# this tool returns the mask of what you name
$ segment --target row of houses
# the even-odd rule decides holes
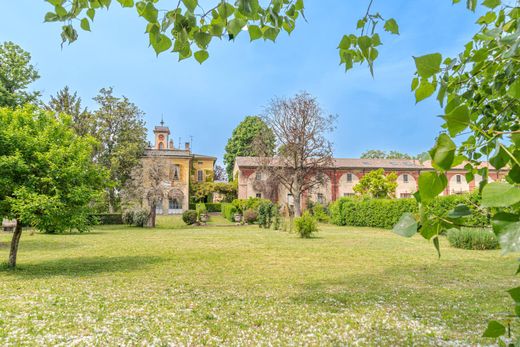
[[[346,158],[335,158],[331,165],[322,169],[324,176],[323,184],[304,194],[302,202],[309,200],[326,204],[344,196],[355,196],[354,187],[364,175],[371,171],[383,168],[386,174],[393,172],[397,174],[397,181],[396,198],[410,198],[418,189],[418,178],[421,172],[434,170],[430,161],[422,162],[417,160],[397,159],[368,159]],[[257,157],[237,157],[234,169],[234,177],[238,177],[238,198],[245,199],[252,197],[264,197],[265,194],[259,183],[268,179],[260,168],[261,164]],[[467,182],[465,175],[464,165],[459,165],[447,172],[448,185],[441,195],[463,194],[474,190],[482,180],[482,176],[476,175],[473,181]],[[275,193],[269,197],[279,203],[292,203],[292,196],[283,186],[279,185],[274,188]],[[492,182],[501,179],[507,175],[507,170],[496,170],[487,163],[482,165],[488,167],[488,181]]]
[[[181,144],[175,144],[170,134],[170,129],[162,123],[154,128],[155,142],[148,147],[142,161],[145,168],[154,160],[160,160],[170,169],[165,172],[164,183],[167,189],[164,197],[157,208],[157,214],[174,214],[181,213],[189,208],[190,182],[203,182],[212,180],[217,157],[192,153],[189,143]],[[417,160],[336,158],[331,165],[322,168],[325,177],[323,184],[305,193],[302,199],[304,203],[309,200],[326,204],[344,196],[355,196],[354,187],[363,176],[373,170],[384,169],[387,174],[393,172],[397,173],[397,181],[396,198],[409,198],[418,189],[417,182],[421,172],[434,170],[429,161],[421,163]],[[264,190],[259,188],[268,178],[260,169],[260,163],[257,157],[236,157],[233,177],[238,177],[238,198],[245,199],[251,197],[272,198],[275,202],[283,204],[287,203],[292,204],[292,196],[282,185],[274,186],[274,193],[267,197]],[[466,182],[464,165],[460,165],[447,172],[448,185],[442,195],[460,194],[473,191],[482,179],[478,174],[472,182]],[[488,164],[483,164],[489,168],[489,181],[501,180],[508,172],[502,170],[496,170]],[[144,186],[148,184],[145,178]]]

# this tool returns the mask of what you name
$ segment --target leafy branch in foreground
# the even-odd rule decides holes
[[[247,31],[251,41],[261,39],[275,41],[281,30],[290,34],[294,29],[297,18],[304,15],[304,5],[303,0],[272,0],[266,5],[261,5],[259,0],[216,1],[204,2],[197,0],[179,0],[174,8],[168,9],[159,9],[157,0],[134,1],[130,0],[116,0],[122,7],[135,9],[138,15],[146,21],[146,32],[149,37],[149,42],[157,54],[169,50],[178,54],[180,61],[193,56],[200,63],[204,62],[209,56],[208,48],[213,38],[221,38],[226,37],[231,41],[243,31]],[[75,24],[79,21],[79,26],[86,31],[90,31],[90,26],[99,10],[104,8],[109,10],[112,0],[46,0],[55,8],[44,16],[46,22],[63,22],[62,33],[62,44],[66,42],[71,43],[78,39],[78,34]]]
[[[462,163],[467,172],[466,181],[472,181],[476,175],[483,177],[479,188],[482,195],[482,208],[490,208],[492,228],[499,240],[503,253],[520,252],[520,148],[520,124],[518,117],[520,110],[520,2],[516,1],[514,6],[506,4],[502,5],[500,0],[486,0],[482,4],[490,9],[476,21],[481,27],[457,57],[442,59],[441,54],[435,53],[415,58],[417,71],[411,85],[418,103],[437,92],[437,100],[444,109],[444,132],[439,136],[430,152],[435,172],[423,172],[418,179],[419,191],[414,195],[419,203],[425,203],[441,193],[448,185],[446,171]],[[425,239],[432,239],[440,255],[439,234],[447,229],[461,226],[469,210],[468,206],[460,205],[452,211],[447,219],[426,215],[421,207],[417,216],[405,214],[394,228],[394,232],[409,237],[419,232]],[[513,320],[509,317],[501,322],[494,320],[490,322],[483,336],[488,337],[502,337]],[[488,166],[483,161],[487,161],[496,169],[508,169],[504,181],[488,183]],[[508,291],[516,304],[514,318],[520,317],[520,286]],[[511,339],[502,339],[501,344],[511,344]],[[455,140],[459,140],[460,146],[456,145]]]

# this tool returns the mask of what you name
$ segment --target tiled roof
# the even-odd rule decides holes
[[[371,159],[349,158],[334,158],[332,168],[350,168],[361,169],[365,168],[376,169],[381,168],[391,170],[429,170],[433,169],[430,161],[426,161],[422,163],[418,160],[408,159]],[[255,167],[259,166],[260,159],[255,157],[236,157],[236,165],[239,167]],[[459,170],[464,170],[464,164],[460,164],[452,169]],[[480,168],[484,166],[494,169],[488,162],[481,164]]]
[[[162,126],[155,126],[154,128],[154,132],[165,132],[170,133],[170,131],[168,127]]]

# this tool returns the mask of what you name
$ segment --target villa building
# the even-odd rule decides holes
[[[159,204],[156,210],[157,214],[178,214],[188,209],[190,198],[190,191],[189,187],[191,182],[204,182],[213,180],[213,174],[216,158],[211,156],[196,154],[192,153],[190,142],[185,142],[183,148],[179,142],[176,147],[172,137],[170,139],[170,129],[161,120],[161,125],[154,128],[154,133],[155,143],[145,150],[145,154],[142,160],[144,171],[147,172],[146,167],[152,164],[152,160],[158,160],[162,162],[166,168],[163,182],[165,195]],[[150,185],[149,180],[144,176],[144,185]]]
[[[384,169],[386,174],[394,171],[397,175],[397,181],[396,198],[410,198],[418,189],[417,181],[420,173],[424,171],[433,171],[430,161],[421,163],[417,160],[389,159],[358,159],[336,158],[330,167],[323,168],[325,179],[323,185],[305,193],[302,199],[303,203],[308,200],[326,204],[344,196],[355,196],[353,188],[366,173],[380,168]],[[266,197],[260,188],[267,178],[259,168],[258,159],[254,157],[237,157],[234,168],[234,177],[238,177],[238,198],[245,199],[252,197]],[[464,165],[460,165],[447,172],[448,184],[442,195],[460,194],[473,191],[482,179],[478,174],[472,182],[466,182]],[[292,197],[283,186],[274,187],[274,193],[269,197],[276,202],[292,204]],[[499,180],[507,175],[507,170],[496,170],[487,163],[485,163],[489,170],[488,182]]]

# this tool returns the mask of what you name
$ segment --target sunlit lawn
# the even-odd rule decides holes
[[[157,230],[122,227],[101,227],[89,233],[67,235],[23,234],[19,258],[19,269],[15,271],[0,270],[0,345],[190,345],[419,345],[457,345],[492,344],[493,340],[479,338],[488,319],[512,308],[505,290],[519,283],[514,276],[516,262],[513,257],[501,257],[499,251],[467,251],[450,248],[442,239],[442,259],[438,259],[432,245],[420,238],[403,239],[386,230],[324,226],[315,239],[303,240],[285,232],[261,230],[257,227],[215,226],[184,228],[176,216],[160,220]],[[7,259],[9,234],[0,233],[0,260]],[[225,220],[216,218],[212,224],[225,224]]]

